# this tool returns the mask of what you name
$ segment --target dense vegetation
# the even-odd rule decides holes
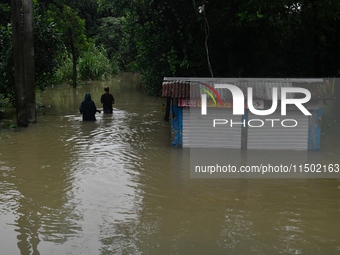
[[[55,83],[68,82],[75,87],[79,79],[104,79],[120,70],[137,72],[141,72],[147,93],[159,96],[162,78],[166,76],[267,77],[336,77],[340,68],[340,1],[336,0],[221,0],[208,1],[200,0],[171,1],[165,0],[75,0],[71,1],[61,0],[34,0],[34,27],[36,80],[38,89]],[[0,0],[0,95],[0,109],[2,98],[13,98],[13,67],[10,0]]]

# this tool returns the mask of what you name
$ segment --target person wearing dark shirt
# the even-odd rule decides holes
[[[83,121],[94,121],[96,120],[95,116],[96,112],[100,113],[99,109],[98,111],[94,102],[91,98],[91,97],[90,93],[87,93],[86,92],[84,101],[81,104],[79,110],[82,115],[83,119]]]
[[[109,93],[109,87],[105,86],[104,89],[105,93],[101,96],[101,102],[103,105],[103,112],[106,113],[111,113],[112,115],[113,109],[112,105],[114,104],[114,99],[113,95]]]

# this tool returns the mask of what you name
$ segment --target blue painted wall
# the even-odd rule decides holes
[[[323,113],[323,109],[321,108],[319,108],[319,109],[313,112],[313,116],[310,117],[310,121],[308,133],[308,150],[314,151],[318,151],[320,148],[321,134],[320,121]]]
[[[182,145],[182,136],[183,120],[183,116],[182,107],[178,107],[177,105],[172,105],[171,108],[171,132],[173,132],[172,135],[172,141],[171,145],[181,147]]]

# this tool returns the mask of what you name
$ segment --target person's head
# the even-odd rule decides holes
[[[88,91],[85,95],[85,100],[87,101],[91,101],[91,96],[89,92]]]
[[[110,87],[106,86],[105,85],[104,90],[106,93],[109,93],[109,88]]]

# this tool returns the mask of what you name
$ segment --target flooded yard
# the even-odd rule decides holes
[[[22,254],[86,254],[90,255],[125,254],[236,254],[307,254],[340,254],[340,179],[192,179],[189,172],[189,149],[174,148],[170,146],[170,124],[163,121],[162,100],[144,95],[137,75],[122,75],[111,81],[87,83],[75,90],[69,87],[47,89],[38,98],[45,107],[38,109],[38,123],[17,131],[4,129],[0,131],[0,238],[1,254],[11,255]],[[99,109],[104,86],[109,86],[116,102],[112,115],[97,114],[97,122],[82,122],[78,109],[86,91],[90,92]],[[322,150],[312,155],[333,162],[340,156],[339,135],[330,135],[322,138]]]

